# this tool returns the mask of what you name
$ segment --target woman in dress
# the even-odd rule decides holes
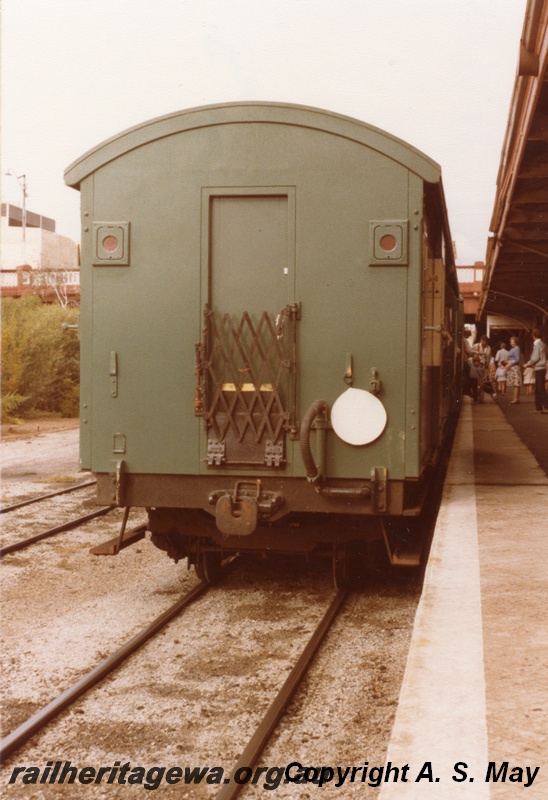
[[[507,374],[507,387],[513,387],[513,398],[510,404],[516,404],[520,402],[519,400],[520,388],[522,384],[522,378],[520,362],[521,358],[521,352],[516,337],[511,337],[510,341],[511,347],[508,355]]]

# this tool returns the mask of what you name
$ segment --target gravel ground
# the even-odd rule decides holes
[[[50,483],[66,476],[70,479],[77,479],[79,467],[78,442],[78,431],[74,420],[46,420],[20,426],[11,426],[3,429],[1,446],[3,495],[6,491],[6,485],[14,482],[23,484],[7,494],[11,497],[14,492],[27,490],[23,482],[31,482],[28,491],[32,494],[36,493],[33,484],[43,479]]]
[[[6,761],[0,780],[6,796],[17,798],[117,798],[149,795],[142,785],[107,784],[108,772],[101,784],[29,785],[6,783],[16,766],[44,768],[48,761],[71,761],[75,767],[113,767],[116,761],[142,767],[221,767],[227,775],[288,673],[334,594],[328,564],[307,565],[283,558],[266,561],[246,557],[233,566],[222,584],[204,595],[100,685],[94,688]],[[119,647],[198,581],[184,564],[175,565],[146,539],[112,557],[92,557],[88,548],[118,533],[119,511],[2,559],[0,574],[4,618],[1,631],[3,659],[2,672],[3,736]],[[258,761],[261,766],[280,767],[296,761],[306,766],[382,766],[395,712],[420,586],[411,582],[372,587],[350,596],[276,732]],[[84,512],[80,506],[89,489],[75,495],[61,496],[1,517],[4,543]],[[14,479],[3,483],[2,503],[13,503],[22,496],[59,488],[59,477],[80,482],[87,477],[73,470],[76,453],[61,456],[52,483],[43,478],[41,455],[50,449],[24,445],[24,438],[18,444],[30,457],[7,468],[37,474],[41,482]],[[273,796],[280,798],[341,797],[375,798],[378,790],[349,782],[340,788],[280,783]],[[200,785],[162,784],[152,795],[163,798],[213,798],[220,787],[203,781]],[[253,786],[246,786],[241,797],[265,797],[265,775]],[[143,520],[137,512],[130,516],[130,526]],[[39,437],[55,447],[55,434]]]

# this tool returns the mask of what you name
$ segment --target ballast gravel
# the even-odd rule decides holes
[[[329,564],[282,557],[268,559],[246,556],[233,564],[220,585],[207,592],[109,676],[7,759],[1,771],[1,793],[13,798],[214,798],[282,684],[335,593]],[[198,582],[184,562],[176,565],[146,539],[111,557],[91,556],[89,549],[118,533],[122,515],[119,511],[5,557],[0,564],[3,737],[116,650]],[[350,595],[280,723],[257,762],[256,782],[242,787],[242,798],[376,797],[378,790],[357,778],[340,786],[276,782],[276,770],[294,762],[312,767],[382,766],[396,709],[421,582],[399,580],[369,587]],[[91,510],[81,507],[89,488],[0,516],[3,545]],[[72,449],[55,464],[56,473],[44,475],[37,454],[16,468],[33,475],[32,479],[3,481],[2,505],[91,477],[77,471],[77,432]],[[56,762],[77,770],[105,768],[100,782],[47,783]],[[22,783],[23,773],[10,785],[13,769],[37,767],[41,780],[50,761],[44,783]],[[160,774],[155,768],[181,768],[181,781],[169,785],[163,776],[156,789],[152,786]],[[185,784],[184,770],[209,767],[200,783]],[[121,768],[129,762],[124,776],[144,774],[142,783],[119,782]],[[129,525],[138,525],[145,517],[134,510]],[[28,452],[41,452],[30,442]]]

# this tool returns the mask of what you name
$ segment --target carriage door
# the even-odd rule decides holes
[[[295,361],[298,306],[292,302],[294,281],[294,189],[269,188],[248,190],[204,189],[202,250],[205,256],[203,284],[206,289],[202,340],[197,349],[197,385],[196,413],[203,417],[207,435],[207,468],[261,469],[283,468],[285,461],[285,435],[295,425]]]

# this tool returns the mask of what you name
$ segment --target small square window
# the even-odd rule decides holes
[[[408,220],[384,220],[382,221],[370,221],[369,231],[370,235],[369,247],[370,255],[370,265],[408,265],[408,244],[407,240]]]
[[[93,264],[97,266],[101,265],[118,266],[125,266],[129,265],[129,222],[93,222]]]

